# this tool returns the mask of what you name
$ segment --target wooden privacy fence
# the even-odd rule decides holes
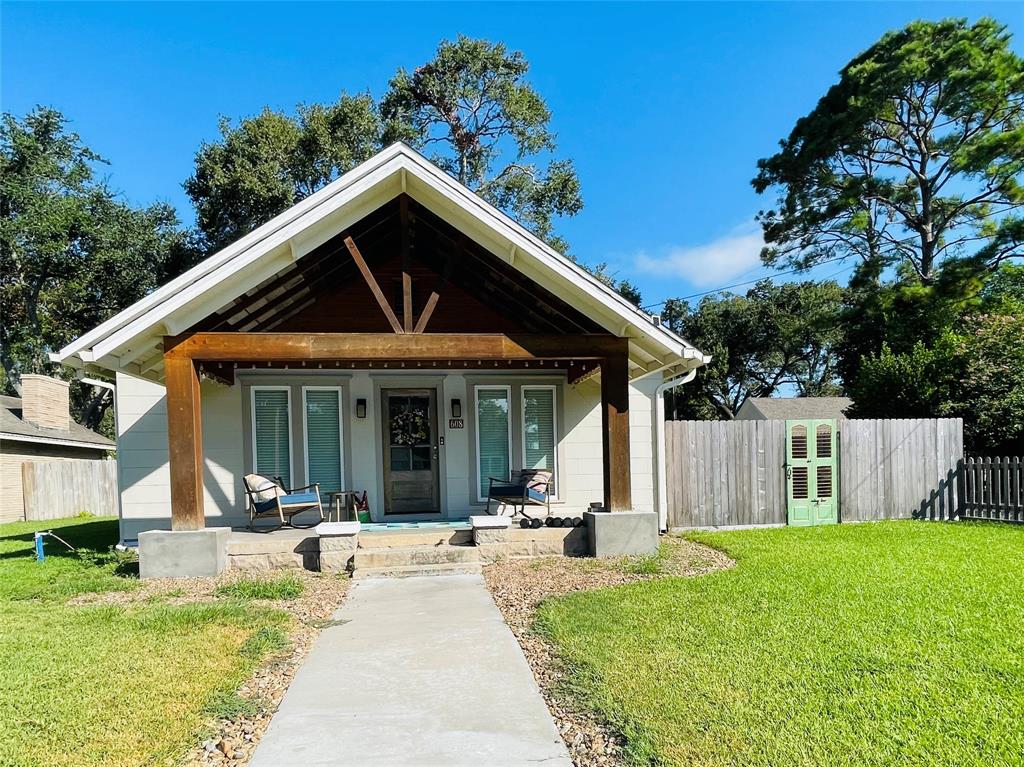
[[[83,511],[98,515],[117,515],[118,509],[117,463],[113,460],[61,460],[57,461],[27,461],[22,466],[22,479],[25,514],[26,520],[43,520],[77,516]]]
[[[1024,522],[1024,459],[1001,457],[966,458],[962,465],[962,515],[968,518]]]
[[[666,423],[668,527],[696,527],[785,524],[787,520],[786,464],[786,421],[671,421]],[[887,420],[838,420],[838,483],[840,521],[857,521],[919,517],[946,519],[956,516],[959,505],[957,468],[963,454],[962,421],[958,419],[895,419]]]

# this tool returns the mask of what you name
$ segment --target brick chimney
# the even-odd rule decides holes
[[[58,429],[65,431],[70,430],[69,389],[69,382],[38,374],[26,374],[21,376],[22,398],[22,420],[40,427]]]

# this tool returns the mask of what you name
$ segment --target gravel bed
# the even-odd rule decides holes
[[[576,591],[616,586],[637,581],[672,576],[695,576],[731,567],[735,563],[723,553],[700,544],[675,537],[664,537],[662,556],[654,558],[604,560],[562,557],[503,561],[484,567],[484,577],[496,603],[523,650],[561,735],[576,767],[617,767],[622,764],[623,738],[590,710],[559,692],[566,673],[550,643],[532,629],[537,606],[546,598]]]
[[[303,594],[288,600],[252,600],[251,604],[282,609],[294,618],[288,633],[290,645],[286,651],[267,658],[236,691],[239,696],[255,703],[255,713],[230,719],[217,719],[206,722],[204,740],[180,759],[168,763],[182,767],[208,767],[215,764],[224,767],[241,767],[247,763],[266,730],[296,672],[322,629],[328,625],[333,614],[342,603],[351,583],[350,578],[299,570],[264,573],[228,572],[215,578],[169,579],[152,579],[141,582],[138,589],[128,592],[114,592],[86,595],[72,601],[78,604],[99,604],[140,605],[157,603],[182,604],[224,599],[215,595],[216,588],[241,578],[276,578],[293,574],[304,582]]]

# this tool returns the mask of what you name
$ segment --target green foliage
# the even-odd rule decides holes
[[[239,650],[244,657],[259,659],[271,653],[279,653],[291,646],[287,635],[281,627],[275,625],[261,627],[249,637]]]
[[[304,585],[301,579],[293,575],[284,575],[277,577],[244,577],[219,587],[216,592],[218,596],[228,596],[240,599],[286,600],[295,599],[303,593]]]
[[[563,251],[566,245],[552,237],[552,218],[559,215],[576,215],[583,206],[578,179],[571,161],[552,161],[542,168],[536,159],[555,150],[555,137],[548,127],[551,115],[544,101],[525,80],[530,65],[520,51],[508,51],[504,45],[458,35],[455,41],[442,40],[432,60],[409,72],[401,68],[392,79],[381,103],[387,141],[400,139],[430,152],[430,158],[462,182]]]
[[[640,305],[642,298],[639,288],[631,282],[625,279],[620,279],[608,271],[608,263],[602,262],[593,268],[583,265],[589,272],[601,282],[614,290],[636,306]]]
[[[1015,266],[983,295],[982,311],[969,314],[954,328],[947,329],[933,344],[916,343],[908,352],[895,353],[886,345],[879,355],[865,358],[856,379],[851,383],[850,392],[855,404],[850,413],[857,417],[963,417],[966,451],[978,455],[1024,455],[1024,343],[1024,294],[1016,283],[1022,270]]]
[[[204,708],[204,714],[212,718],[227,720],[232,720],[244,717],[254,717],[260,713],[264,707],[259,701],[243,697],[233,690],[220,690],[214,693]]]
[[[631,764],[672,767],[857,765],[861,767],[976,767],[1021,764],[1021,733],[1018,721],[1004,712],[1024,709],[1024,594],[1016,577],[1024,563],[1024,528],[997,524],[900,522],[694,534],[689,537],[724,550],[738,561],[734,568],[699,577],[651,580],[616,588],[576,593],[542,603],[537,621],[572,670],[573,690],[625,735]]]
[[[128,206],[96,176],[95,166],[104,161],[67,128],[67,121],[58,111],[40,106],[21,119],[5,112],[0,121],[0,316],[0,358],[6,392],[17,391],[21,373],[62,373],[48,360],[48,355],[149,292],[189,263],[191,256],[172,207],[162,203],[139,209]],[[77,413],[86,415],[86,426],[98,425],[110,398],[76,384],[72,394]]]
[[[259,115],[242,119],[236,126],[227,118],[220,118],[220,139],[202,145],[195,157],[195,172],[183,185],[196,208],[198,225],[207,251],[217,250],[233,242],[316,191],[359,163],[369,158],[381,148],[381,128],[373,98],[367,94],[352,96],[343,93],[334,104],[298,105],[295,117],[265,108]]]
[[[764,262],[807,268],[825,261],[857,258],[862,269],[877,278],[885,267],[901,266],[924,286],[940,282],[942,270],[949,265],[961,274],[983,272],[1022,252],[1024,227],[1017,211],[1024,200],[1020,179],[1024,166],[1024,61],[1011,50],[1007,28],[987,18],[970,25],[961,18],[934,22],[919,21],[886,35],[842,69],[839,80],[808,115],[799,120],[777,154],[758,163],[759,172],[752,185],[761,193],[773,188],[779,191],[778,208],[760,213],[765,239]]]
[[[678,300],[667,301],[662,316],[665,322],[703,352],[712,356],[712,362],[699,370],[693,382],[677,388],[670,400],[669,410],[678,418],[708,419],[732,417],[749,397],[771,396],[784,387],[795,387],[800,396],[817,396],[837,393],[838,389],[835,348],[841,337],[838,319],[844,292],[835,282],[805,282],[776,285],[764,279],[742,296],[722,294],[706,297],[694,308]]]
[[[116,556],[108,553],[117,540],[117,519],[75,519],[0,524],[0,733],[0,764],[29,766],[120,767],[176,763],[192,744],[209,716],[247,713],[253,704],[242,701],[233,692],[265,654],[285,648],[283,629],[290,618],[282,611],[257,608],[237,600],[176,604],[146,602],[102,605],[68,603],[75,596],[137,588],[137,578],[118,575]],[[52,528],[78,550],[73,554],[50,542],[44,564],[34,560],[32,531]],[[171,598],[177,589],[162,595]]]
[[[112,549],[118,538],[118,522],[112,518],[95,518],[88,521],[74,519],[20,522],[0,525],[0,560],[3,564],[3,576],[0,580],[0,601],[19,601],[60,602],[84,594],[109,591],[132,590],[138,586],[138,579],[124,576],[127,556]],[[33,535],[36,530],[52,530],[76,549],[72,552],[51,538],[44,539],[45,560],[40,563],[35,560]]]

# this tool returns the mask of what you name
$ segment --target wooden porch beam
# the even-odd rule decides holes
[[[164,357],[168,428],[171,513],[173,530],[199,530],[205,526],[203,502],[203,466],[201,408],[199,377],[195,362],[190,359],[169,355]]]
[[[319,361],[410,360],[431,361],[472,360],[477,361],[558,359],[603,360],[611,355],[626,365],[628,339],[604,335],[482,334],[274,333],[199,332],[165,339],[165,357],[215,362],[254,361]]]
[[[345,237],[344,242],[371,291],[388,320],[396,334],[404,334],[404,330],[366,263],[362,255],[351,237]]]
[[[601,383],[602,439],[604,493],[604,507],[612,512],[632,509],[630,473],[629,386],[629,363],[627,353],[611,354],[601,361]]]

